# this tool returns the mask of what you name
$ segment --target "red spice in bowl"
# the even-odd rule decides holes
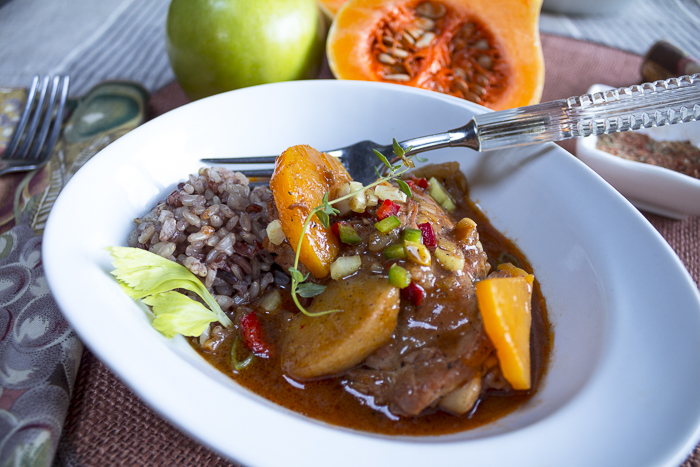
[[[700,179],[700,149],[688,141],[657,141],[645,134],[636,132],[625,132],[599,136],[596,145],[598,149],[625,159],[649,164],[670,169],[685,175]]]

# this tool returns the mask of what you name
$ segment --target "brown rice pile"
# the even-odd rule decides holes
[[[257,298],[274,282],[282,284],[290,280],[281,270],[273,271],[274,258],[263,246],[267,237],[268,203],[273,194],[267,186],[250,187],[248,179],[243,174],[220,167],[200,168],[198,175],[191,174],[186,182],[179,184],[176,190],[144,216],[133,220],[137,226],[128,236],[128,245],[148,250],[179,263],[201,278],[206,287],[211,290],[222,309],[229,310],[235,306],[249,304]]]

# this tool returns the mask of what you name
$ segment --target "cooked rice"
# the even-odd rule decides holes
[[[200,277],[224,310],[250,303],[260,296],[273,281],[283,283],[289,279],[285,274],[271,270],[274,263],[273,256],[263,246],[267,233],[268,213],[267,202],[273,195],[268,187],[261,186],[250,188],[248,179],[243,174],[220,167],[201,168],[198,174],[189,176],[188,181],[180,184],[168,197],[144,216],[133,220],[137,226],[128,236],[128,246],[146,249],[181,264]]]

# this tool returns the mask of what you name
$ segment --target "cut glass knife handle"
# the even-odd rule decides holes
[[[687,76],[604,91],[536,105],[477,115],[469,125],[449,132],[456,136],[450,145],[474,147],[473,137],[475,132],[479,151],[486,151],[529,144],[556,141],[579,137],[612,133],[700,120],[700,74]],[[461,131],[472,135],[461,144],[455,140]]]

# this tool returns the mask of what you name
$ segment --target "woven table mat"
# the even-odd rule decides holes
[[[168,465],[227,466],[234,465],[187,436],[148,408],[102,363],[86,349],[75,385],[74,394],[55,462],[59,466],[123,465],[136,466]],[[624,86],[640,82],[641,56],[599,45],[551,35],[542,35],[546,69],[545,89],[541,100],[546,101],[584,94],[592,84],[599,83],[614,86]],[[669,243],[688,269],[696,283],[700,285],[700,216],[678,221],[645,213],[647,218]],[[179,86],[174,82],[152,96],[150,103],[150,117],[156,117],[189,101]],[[700,467],[700,449],[696,448],[695,452],[684,462],[683,467]],[[328,67],[324,63],[319,78],[332,78]],[[574,153],[574,141],[562,142],[561,146]]]

